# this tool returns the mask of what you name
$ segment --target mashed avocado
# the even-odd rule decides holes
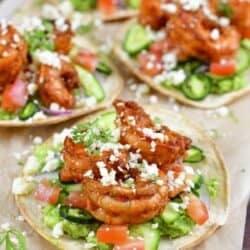
[[[90,234],[90,232],[96,232],[97,228],[101,225],[98,223],[84,224],[80,224],[69,221],[65,219],[60,216],[58,207],[50,205],[47,205],[43,210],[43,220],[45,224],[45,225],[52,229],[57,224],[62,221],[63,221],[63,229],[64,233],[70,236],[74,239],[84,238],[87,243],[91,243],[96,244],[96,245],[95,249],[100,250],[111,250],[113,247],[110,245],[102,243],[97,242],[97,240],[95,234]]]

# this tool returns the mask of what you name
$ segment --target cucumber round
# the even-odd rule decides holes
[[[184,162],[191,163],[196,163],[200,162],[204,159],[204,155],[202,150],[199,148],[195,146],[193,146],[188,150],[186,151],[187,155],[184,160]]]
[[[198,100],[196,101],[202,100],[206,97],[207,97],[210,92],[211,88],[211,85],[208,79],[202,75],[198,74],[190,77],[185,81],[181,88],[184,95],[188,98],[192,100]]]
[[[37,106],[32,102],[28,102],[30,103],[26,104],[24,108],[20,111],[19,115],[19,119],[22,120],[26,120],[34,115],[37,111]]]
[[[135,55],[137,54],[148,47],[150,45],[151,41],[151,40],[150,36],[148,32],[142,25],[138,24],[135,24],[131,26],[127,32],[124,42],[123,47],[126,52],[131,55]]]
[[[80,81],[85,91],[87,96],[94,96],[96,99],[98,103],[104,100],[105,98],[105,93],[103,88],[101,84],[95,76],[91,73],[82,67],[78,66],[80,65],[75,65],[77,71],[80,79]]]
[[[89,224],[93,223],[94,219],[91,215],[81,209],[76,208],[72,208],[68,206],[60,206],[59,210],[60,216],[67,220],[68,220],[75,223],[82,224]]]
[[[249,57],[248,53],[249,53],[246,49],[242,48],[240,48],[237,53],[235,59],[236,60],[237,72],[241,72],[246,70],[249,66]]]

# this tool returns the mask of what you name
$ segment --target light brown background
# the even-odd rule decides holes
[[[215,112],[202,111],[177,105],[167,98],[158,95],[158,103],[160,103],[167,109],[180,109],[179,111],[187,116],[192,120],[200,123],[210,135],[212,131],[216,131],[220,135],[215,139],[225,158],[229,171],[231,179],[231,204],[229,217],[226,225],[220,229],[206,242],[195,249],[200,250],[238,250],[242,249],[242,243],[246,212],[246,207],[250,192],[250,96],[247,96],[229,107],[237,119],[227,117],[223,118],[214,116]],[[68,126],[75,121],[71,121],[66,123],[55,126],[25,129],[8,129],[1,128],[0,133],[0,225],[7,222],[14,228],[18,228],[27,233],[27,242],[29,250],[51,250],[56,249],[35,233],[25,222],[21,222],[16,219],[19,214],[14,202],[11,192],[11,186],[14,177],[18,175],[20,168],[16,163],[13,153],[20,153],[31,148],[33,136],[40,136],[46,138],[56,131],[60,131],[63,127]],[[130,91],[127,85],[121,97],[128,99],[136,100],[142,103],[149,104],[149,95],[144,95],[140,98],[135,97],[135,92]],[[112,37],[119,31],[119,26],[113,25],[110,27],[104,27],[104,33]],[[16,1],[10,1],[5,13],[4,9],[0,7],[0,13],[1,17],[11,8],[15,6]],[[150,95],[156,95],[153,91]],[[128,79],[127,73],[125,78]],[[106,40],[108,38],[103,36]]]

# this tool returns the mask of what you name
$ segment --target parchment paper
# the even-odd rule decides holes
[[[147,104],[155,100],[153,96],[158,95],[157,102],[162,104],[165,107],[182,113],[191,119],[201,124],[204,128],[216,141],[224,156],[229,169],[231,180],[231,205],[229,217],[226,225],[220,229],[204,243],[196,248],[198,250],[238,250],[242,249],[243,234],[245,222],[246,211],[246,207],[250,192],[250,96],[243,98],[229,107],[231,114],[226,117],[217,117],[220,112],[212,111],[203,111],[181,106],[177,104],[172,100],[152,92],[138,98],[138,86],[136,91],[131,91],[136,85],[127,85],[121,97],[127,99],[136,100],[143,104]],[[40,136],[45,139],[56,131],[60,131],[63,127],[70,126],[75,121],[71,121],[60,125],[30,129],[17,129],[13,128],[0,129],[0,188],[1,192],[0,199],[0,226],[5,223],[9,223],[11,227],[19,229],[25,233],[29,250],[51,250],[56,249],[44,240],[25,223],[19,216],[11,191],[12,182],[14,177],[18,175],[20,169],[14,156],[17,153],[21,153],[31,149],[33,144],[32,141],[35,136]],[[112,38],[119,30],[119,26],[115,25],[110,25],[103,28],[105,32],[98,36],[107,39],[103,34],[109,34]],[[129,80],[130,76],[128,74],[123,72],[124,77]],[[145,87],[139,87],[140,90]]]

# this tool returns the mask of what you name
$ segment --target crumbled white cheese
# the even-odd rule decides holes
[[[63,144],[65,140],[66,137],[71,135],[72,129],[65,128],[61,133],[55,133],[53,137],[53,146],[56,147],[59,145]]]
[[[3,230],[9,230],[10,228],[10,223],[7,222],[2,224],[1,223],[0,228]]]
[[[97,101],[95,97],[93,96],[85,98],[85,100],[84,100],[87,107],[92,107],[96,105],[97,103]]]
[[[56,68],[60,69],[61,67],[61,60],[59,56],[56,52],[52,52],[47,50],[39,50],[41,49],[35,51],[37,52],[34,53],[34,57],[36,61],[41,62],[39,63],[43,64]]]
[[[153,225],[152,223],[152,229],[156,229],[160,226],[159,225],[158,223],[154,223]]]
[[[71,2],[72,1],[63,1],[58,4],[58,9],[62,15],[68,18],[72,17],[72,16],[74,12],[74,7]]]
[[[173,14],[177,12],[177,8],[176,4],[172,3],[162,3],[161,6],[161,10],[165,11],[171,14]]]
[[[149,128],[143,128],[142,131],[144,135],[152,139],[159,139],[160,141],[164,141],[165,137],[165,135],[161,133],[157,132],[156,133],[153,129]]]
[[[46,119],[47,117],[43,111],[38,111],[40,112],[35,113],[33,117],[28,120],[29,121],[33,121]]]
[[[196,11],[201,7],[204,2],[204,0],[179,0],[179,1],[182,5],[184,10],[191,11]]]
[[[93,171],[92,170],[88,170],[84,175],[84,177],[88,177],[92,179],[94,178]]]
[[[37,85],[34,83],[29,83],[27,87],[29,95],[34,95],[36,93],[37,89]]]
[[[106,165],[102,162],[98,162],[100,163],[96,165],[98,166],[100,172],[101,178],[101,180],[100,180],[103,186],[116,185],[117,183],[115,179],[116,175],[116,171],[112,170],[109,173],[108,171],[104,166]]]
[[[44,30],[45,28],[43,24],[43,22],[41,18],[37,17],[27,17],[26,15],[22,21],[20,26],[18,26],[18,30],[22,33],[25,31],[31,32],[31,31],[39,29],[37,30]]]
[[[219,29],[215,28],[211,31],[210,35],[211,39],[216,40],[218,40],[220,36],[220,32]]]
[[[55,111],[59,111],[60,109],[60,105],[58,103],[54,103],[54,102],[50,104],[50,110]]]
[[[52,234],[52,235],[54,238],[58,238],[64,235],[63,228],[63,223],[62,221],[58,223],[53,227]]]
[[[221,107],[216,109],[216,113],[220,116],[223,117],[228,117],[228,116],[230,113],[230,111],[228,107],[223,106]]]
[[[59,167],[60,163],[59,157],[58,159],[53,151],[48,151],[48,154],[46,158],[46,163],[42,170],[42,172],[52,172],[56,170]]]
[[[158,97],[155,95],[151,95],[149,98],[149,102],[152,104],[154,104],[158,103]]]
[[[33,178],[29,178],[25,176],[26,177],[18,177],[14,179],[12,186],[12,193],[16,195],[26,195],[33,191],[34,187],[34,185]]]
[[[56,20],[61,17],[61,13],[60,12],[54,5],[50,4],[44,4],[42,8],[42,16],[47,19],[52,20]]]
[[[29,156],[25,165],[23,169],[24,176],[25,175],[33,175],[38,172],[40,165],[39,167],[39,163],[36,157],[34,156]]]
[[[155,164],[150,164],[145,160],[143,160],[143,168],[141,170],[141,177],[147,179],[151,179],[153,177],[158,177],[159,171],[158,166]]]
[[[55,26],[57,30],[61,32],[65,32],[70,28],[68,24],[66,23],[66,19],[63,17],[59,17],[61,18],[57,18],[55,22]]]
[[[37,145],[42,144],[43,140],[41,137],[37,136],[35,138],[34,136],[33,143],[33,144]]]

